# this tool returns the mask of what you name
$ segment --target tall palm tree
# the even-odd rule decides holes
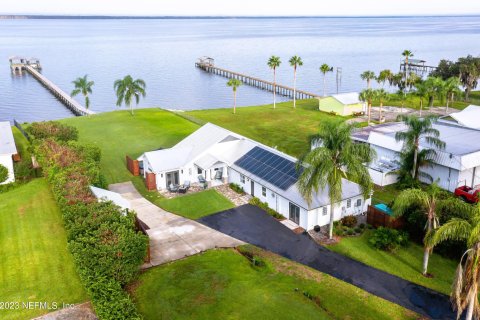
[[[437,213],[438,208],[442,205],[442,200],[438,197],[441,190],[437,184],[433,182],[426,191],[425,190],[414,188],[402,191],[396,198],[393,206],[393,210],[396,217],[401,216],[408,211],[412,205],[418,205],[426,216],[427,220],[425,228],[424,252],[422,274],[427,277],[429,257],[431,253],[432,247],[428,245],[426,239],[439,225]]]
[[[432,127],[433,123],[437,118],[434,116],[428,116],[423,118],[419,118],[414,115],[400,115],[396,120],[403,121],[407,128],[405,131],[396,131],[395,138],[397,142],[403,141],[403,147],[405,151],[413,150],[413,159],[412,178],[417,180],[417,169],[418,155],[420,144],[419,145],[421,139],[425,140],[426,143],[439,149],[445,149],[445,142],[439,139],[440,133],[438,130]]]
[[[441,96],[444,86],[444,82],[441,78],[437,77],[428,77],[424,82],[424,84],[429,103],[429,108],[433,107],[434,99]]]
[[[385,83],[388,82],[391,87],[392,84],[394,75],[391,70],[387,69],[381,71],[380,72],[377,78],[376,79],[378,83],[382,84],[382,87],[384,87]]]
[[[303,168],[298,181],[298,189],[307,202],[310,204],[314,195],[320,190],[323,190],[328,187],[328,192],[330,203],[330,213],[329,238],[332,239],[333,233],[334,211],[335,207],[342,199],[342,179],[348,179],[357,182],[360,186],[365,197],[369,196],[372,189],[372,182],[368,170],[363,164],[371,161],[375,155],[374,151],[370,148],[368,144],[357,144],[352,141],[351,136],[353,127],[350,124],[333,122],[328,121],[321,124],[318,134],[313,137],[311,143],[320,147],[314,149],[307,153],[297,164],[297,168]]]
[[[473,57],[469,54],[467,57],[463,57],[458,59],[459,70],[460,74],[459,80],[460,80],[465,89],[465,101],[468,101],[471,90],[477,86],[480,78],[480,57]]]
[[[84,96],[85,100],[85,108],[89,110],[90,103],[89,94],[91,94],[94,83],[93,81],[88,81],[88,75],[83,76],[85,77],[80,77],[73,81],[72,82],[74,85],[75,89],[71,92],[71,96],[73,97],[81,93]]]
[[[134,97],[137,106],[141,97],[146,97],[146,91],[145,93],[146,86],[145,82],[141,79],[134,80],[129,74],[122,79],[119,79],[114,82],[114,88],[116,92],[117,100],[116,105],[121,106],[123,102],[130,110],[132,117],[134,114],[133,109],[131,103]]]
[[[432,247],[446,240],[455,240],[466,241],[467,249],[461,258],[456,271],[454,282],[452,287],[451,300],[457,310],[457,319],[459,319],[465,309],[467,310],[465,319],[470,320],[473,318],[478,319],[480,316],[480,310],[478,298],[478,288],[480,285],[480,270],[479,266],[480,256],[480,204],[473,207],[465,203],[463,210],[468,210],[469,214],[468,219],[454,218],[449,221],[439,228],[427,240],[427,244]]]
[[[420,82],[415,85],[416,90],[415,90],[414,94],[420,98],[420,108],[419,115],[422,116],[423,106],[423,99],[427,97],[428,96],[427,89],[427,88],[424,82]]]
[[[365,89],[360,92],[360,97],[359,95],[360,100],[367,103],[367,109],[368,125],[370,125],[371,121],[371,111],[372,101],[376,99],[376,91],[372,89]]]
[[[382,111],[383,105],[385,101],[388,101],[390,96],[388,92],[382,88],[383,89],[380,89],[376,90],[376,100],[377,98],[380,104],[379,107],[379,121],[383,120],[382,119]]]
[[[291,57],[289,61],[290,65],[293,67],[294,71],[294,83],[293,90],[294,88],[293,99],[293,105],[295,109],[296,107],[296,75],[297,67],[303,65],[303,63],[302,59],[298,56],[294,55],[296,56]]]
[[[267,64],[273,71],[273,104],[274,110],[276,107],[276,68],[278,68],[280,66],[281,62],[280,58],[277,56],[271,56],[268,61]]]
[[[449,105],[452,101],[452,104],[455,96],[455,95],[459,96],[461,94],[461,90],[459,88],[461,84],[459,79],[455,77],[451,77],[445,81],[443,89],[443,92],[446,98],[446,106],[445,113],[448,113]]]
[[[401,114],[403,114],[403,110],[407,96],[405,90],[406,89],[399,89],[396,93],[401,102]]]
[[[412,51],[408,50],[405,50],[402,52],[402,56],[405,57],[405,79],[407,83],[408,81],[408,74],[409,66],[408,68],[409,62],[409,58],[413,57],[414,55]]]
[[[321,65],[320,68],[319,68],[323,75],[323,96],[326,96],[326,74],[329,72],[333,72],[333,67],[329,66],[329,65],[324,63],[324,64]]]
[[[242,85],[242,82],[240,80],[232,78],[233,79],[229,79],[228,83],[227,81],[227,86],[232,87],[233,91],[234,101],[234,110],[233,112],[235,115],[236,111],[236,96],[237,88]]]
[[[376,79],[375,73],[372,71],[364,71],[360,76],[362,80],[368,81],[367,82],[367,89],[370,89],[371,87],[371,81],[372,79]]]

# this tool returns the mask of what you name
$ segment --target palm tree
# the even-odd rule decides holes
[[[363,164],[368,163],[374,158],[375,154],[368,144],[358,144],[353,142],[351,138],[353,128],[350,124],[327,121],[321,124],[318,134],[313,137],[311,141],[312,145],[322,145],[310,151],[298,162],[297,167],[303,169],[298,181],[298,189],[307,202],[310,204],[312,200],[312,196],[316,194],[319,190],[323,190],[328,187],[328,194],[330,202],[330,213],[329,238],[332,239],[333,233],[334,211],[335,206],[342,200],[342,183],[343,179],[347,179],[357,182],[360,186],[365,197],[369,196],[372,189],[372,182],[367,168]]]
[[[273,68],[273,104],[274,110],[276,107],[276,68],[280,66],[281,62],[280,58],[277,56],[271,56],[268,61],[267,64],[272,70]]]
[[[424,85],[426,90],[426,94],[429,100],[429,108],[433,107],[433,105],[435,97],[437,97],[441,96],[443,89],[444,85],[444,81],[441,78],[437,77],[429,77],[424,81]]]
[[[376,79],[375,74],[373,71],[364,71],[360,76],[362,80],[363,80],[367,81],[367,89],[370,89],[371,80],[374,79]]]
[[[424,82],[420,82],[415,85],[416,89],[416,90],[414,94],[420,98],[420,108],[419,115],[422,116],[423,106],[423,100],[426,96],[427,98],[427,87],[426,87]]]
[[[370,125],[371,121],[371,110],[372,102],[375,98],[376,100],[376,91],[372,89],[366,89],[362,91],[361,91],[359,96],[360,100],[367,103],[367,111],[368,121],[368,125]]]
[[[401,101],[401,112],[403,115],[403,109],[405,104],[406,98],[406,93],[404,89],[399,89],[396,94],[397,94],[397,95]]]
[[[380,104],[379,109],[379,121],[383,120],[382,119],[382,110],[384,102],[389,100],[390,95],[389,94],[386,90],[382,89],[378,89],[377,91],[376,89],[376,97],[379,101]]]
[[[233,79],[229,79],[228,83],[227,81],[227,86],[232,87],[233,91],[234,101],[234,110],[233,112],[235,115],[236,111],[236,96],[237,88],[242,85],[242,82],[240,80],[232,78]]]
[[[413,159],[412,178],[417,180],[417,169],[419,146],[420,140],[424,140],[428,144],[436,147],[439,149],[445,149],[445,142],[439,139],[440,133],[437,129],[433,128],[432,125],[436,118],[435,116],[428,116],[423,118],[419,118],[413,115],[400,115],[396,120],[403,121],[407,128],[405,131],[397,131],[395,135],[396,142],[403,141],[404,151],[413,151]]]
[[[289,61],[290,65],[293,67],[294,71],[294,84],[293,88],[294,90],[293,96],[293,100],[294,104],[293,105],[295,109],[296,107],[296,75],[297,67],[303,65],[303,63],[302,59],[298,56],[294,55],[296,56],[291,57],[291,58]]]
[[[382,84],[382,88],[383,86],[384,88],[385,82],[388,82],[391,87],[392,84],[394,75],[391,70],[387,69],[380,71],[379,75],[376,79],[378,83]]]
[[[131,105],[132,98],[135,98],[136,105],[138,105],[140,98],[146,96],[145,90],[146,86],[145,82],[141,79],[134,80],[129,74],[122,79],[119,79],[114,82],[114,88],[116,92],[117,100],[116,105],[121,106],[123,102],[128,107],[130,107],[130,111],[132,116],[134,115],[133,109]]]
[[[319,68],[323,75],[323,96],[326,96],[326,74],[329,72],[333,72],[333,67],[329,66],[329,65],[325,63],[321,65],[320,68]]]
[[[430,233],[439,227],[439,221],[437,215],[437,208],[442,205],[439,196],[441,190],[437,184],[433,182],[426,191],[425,190],[414,188],[402,191],[396,198],[393,206],[393,210],[396,217],[401,216],[408,211],[412,205],[418,205],[419,207],[424,213],[426,215],[427,221],[425,228],[424,252],[422,274],[427,276],[429,258],[432,248],[427,244],[426,240]]]
[[[480,255],[480,206],[471,207],[470,205],[464,204],[462,209],[469,213],[468,219],[454,218],[449,221],[439,228],[427,239],[427,243],[431,248],[442,242],[448,240],[455,240],[466,241],[467,249],[461,258],[456,271],[454,282],[452,287],[451,300],[457,310],[457,319],[459,319],[465,309],[467,309],[465,320],[471,320],[474,316],[477,320],[480,315],[480,311],[478,297],[478,288],[480,284],[480,271],[479,267]]]
[[[444,92],[443,92],[446,97],[446,106],[445,113],[448,113],[449,105],[450,101],[451,102],[453,103],[454,97],[456,94],[457,96],[461,94],[461,92],[459,88],[461,84],[459,79],[455,77],[451,77],[445,81],[443,89]]]
[[[85,109],[89,109],[90,104],[90,100],[88,95],[92,93],[92,88],[94,84],[94,82],[92,81],[88,81],[88,75],[83,76],[85,77],[80,77],[73,81],[71,82],[74,84],[75,88],[71,93],[72,98],[73,97],[81,93],[84,96],[85,100]]]
[[[459,58],[457,64],[459,65],[459,69],[460,75],[459,79],[465,89],[465,101],[468,101],[471,90],[475,88],[478,84],[478,81],[480,77],[480,58],[469,55],[467,57]]]
[[[412,51],[408,50],[404,50],[402,53],[402,56],[405,57],[405,79],[408,84],[408,73],[409,67],[408,69],[409,62],[409,58],[413,57],[414,55]]]

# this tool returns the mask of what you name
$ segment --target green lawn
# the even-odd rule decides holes
[[[135,110],[135,116],[131,116],[129,112],[125,110],[103,113],[88,117],[78,117],[65,119],[61,122],[77,127],[79,131],[79,140],[97,145],[102,149],[101,167],[108,183],[115,183],[128,181],[133,178],[126,168],[125,156],[138,157],[144,152],[164,148],[169,148],[197,129],[198,126],[170,112],[158,109]]]
[[[145,319],[266,319],[418,319],[418,315],[399,306],[381,299],[353,286],[324,274],[259,249],[248,246],[241,249],[252,251],[267,262],[267,267],[253,267],[250,261],[233,249],[213,250],[165,265],[153,268],[141,275],[139,281],[132,288],[134,300]],[[313,299],[308,299],[304,293],[311,294]]]
[[[74,268],[73,260],[67,249],[66,235],[61,218],[61,214],[49,189],[47,182],[43,179],[37,179],[0,195],[0,302],[20,302],[20,310],[12,311],[0,310],[0,319],[26,319],[43,314],[46,310],[30,310],[21,308],[21,302],[37,301],[53,303],[79,303],[88,299]]]
[[[423,254],[423,248],[416,244],[412,243],[406,248],[402,248],[394,253],[388,253],[374,248],[368,242],[368,238],[372,231],[366,231],[362,236],[356,237],[345,237],[337,244],[329,246],[327,248],[362,262],[366,264],[413,282],[449,295],[455,271],[458,262],[434,254],[430,257],[429,266],[429,273],[433,274],[434,278],[427,278],[421,275]]]
[[[196,219],[221,211],[233,208],[234,206],[232,202],[231,202],[222,195],[213,189],[210,189],[205,191],[177,197],[172,199],[163,199],[156,203],[167,211],[183,216],[190,219]]]
[[[14,136],[14,138],[18,153],[19,153],[22,159],[22,161],[26,161],[31,162],[31,154],[29,148],[30,144],[28,140],[23,135],[18,128],[14,127],[12,127],[12,131]]]
[[[308,141],[309,136],[316,133],[320,122],[323,121],[342,121],[347,118],[332,115],[318,111],[318,99],[310,99],[308,100],[297,100],[297,109],[293,109],[293,102],[278,103],[275,111],[272,105],[267,105],[237,108],[237,113],[233,114],[231,109],[222,109],[200,110],[185,112],[186,116],[192,117],[204,122],[211,122],[235,132],[270,146],[275,147],[288,154],[298,157],[308,151],[310,147]]]
[[[404,107],[420,110],[420,98],[412,95],[408,95],[404,103]],[[384,102],[384,105],[391,106],[401,107],[402,101],[398,98],[396,94],[391,94],[389,100]],[[461,101],[455,101],[449,105],[449,107],[460,110],[462,110],[472,103],[465,102],[460,100]],[[445,106],[447,102],[438,100],[434,100],[433,107]],[[428,99],[424,97],[423,102],[423,106],[424,110],[428,110]],[[379,106],[379,101],[373,101],[371,106]]]
[[[401,191],[402,190],[397,189],[397,185],[396,184],[392,184],[392,185],[385,186],[383,187],[375,185],[373,191],[374,189],[374,192],[372,198],[372,204],[383,203],[388,205],[389,204],[394,200],[396,196],[398,196]]]

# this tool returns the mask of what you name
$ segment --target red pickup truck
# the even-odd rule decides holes
[[[463,186],[456,188],[454,193],[455,195],[460,197],[465,201],[471,203],[478,203],[479,201],[480,190],[478,186],[477,187],[473,188],[466,186]]]

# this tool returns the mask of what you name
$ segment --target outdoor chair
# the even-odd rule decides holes
[[[198,176],[198,181],[202,184],[206,183],[206,182],[205,178],[201,175]]]
[[[171,192],[178,192],[179,188],[179,186],[172,184],[171,183],[168,187],[168,190]]]
[[[187,189],[187,191],[190,187],[190,182],[191,181],[188,180],[184,181],[183,187]]]
[[[221,180],[222,178],[223,172],[221,171],[216,171],[215,178],[217,180]]]

